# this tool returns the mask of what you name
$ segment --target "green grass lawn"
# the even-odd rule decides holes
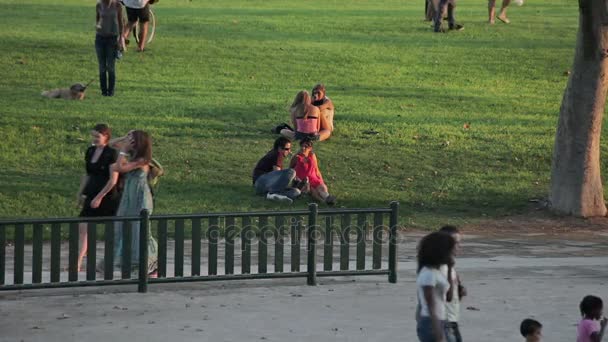
[[[401,201],[402,225],[426,227],[518,213],[527,209],[528,199],[547,196],[553,140],[561,99],[567,79],[563,73],[571,67],[579,14],[573,0],[537,0],[509,9],[512,25],[487,25],[485,1],[460,1],[456,18],[467,27],[461,32],[435,35],[423,20],[423,0],[312,0],[308,1],[248,0],[163,0],[153,7],[159,22],[155,40],[144,54],[128,51],[117,66],[117,86],[115,98],[102,98],[95,82],[83,102],[42,99],[40,91],[97,78],[97,63],[94,48],[94,0],[0,0],[0,218],[76,216],[75,196],[84,167],[83,154],[88,145],[90,127],[99,122],[109,123],[117,136],[135,128],[152,132],[155,155],[167,168],[167,174],[161,181],[155,213],[181,213],[288,208],[253,196],[250,170],[275,140],[269,128],[288,119],[287,108],[297,91],[323,81],[336,107],[336,135],[315,147],[328,187],[344,207],[387,206],[390,200]],[[295,207],[304,207],[308,200],[300,200]],[[369,130],[380,132],[376,135],[364,134]],[[604,139],[602,152],[608,148]]]

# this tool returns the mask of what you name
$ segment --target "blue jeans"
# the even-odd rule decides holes
[[[446,332],[447,342],[462,342],[462,338],[459,329],[458,323],[456,322],[447,322],[446,325]]]
[[[300,194],[300,190],[290,187],[290,185],[296,176],[295,169],[285,169],[270,172],[262,175],[255,180],[254,187],[257,195],[262,195],[269,193],[273,193],[283,195],[293,199],[297,198]]]
[[[432,322],[430,317],[420,317],[417,324],[417,332],[418,338],[420,342],[436,342],[436,339],[434,337],[432,327]],[[445,321],[440,321],[440,323],[445,335]]]
[[[99,67],[100,87],[101,87],[102,95],[107,96],[111,96],[114,94],[115,82],[115,65],[118,49],[117,36],[108,36],[108,37],[96,35],[95,44]]]
[[[439,31],[441,27],[441,23],[443,18],[442,16],[447,5],[448,23],[451,29],[455,24],[454,9],[455,5],[447,0],[440,0],[436,14],[435,12],[434,25],[434,31]]]

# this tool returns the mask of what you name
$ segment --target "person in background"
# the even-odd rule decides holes
[[[497,18],[501,21],[506,24],[507,24],[511,23],[506,14],[507,8],[512,0],[502,0],[502,5],[498,15],[496,15],[495,4],[496,6],[496,0],[489,0],[488,3],[489,24],[494,24],[495,22],[495,18]]]
[[[96,7],[96,31],[95,46],[99,67],[99,73],[100,85],[102,96],[113,96],[115,87],[116,79],[115,64],[119,53],[122,48],[119,43],[119,38],[121,34],[123,21],[122,14],[122,9],[117,0],[98,0]]]
[[[312,104],[318,108],[320,112],[321,116],[320,128],[319,135],[319,141],[323,141],[329,139],[334,130],[334,119],[335,109],[333,103],[330,98],[326,97],[326,89],[324,84],[320,83],[313,87],[312,92]]]
[[[464,26],[456,23],[455,14],[456,0],[432,0],[433,5],[435,10],[433,19],[434,27],[434,32],[445,32],[445,29],[441,29],[444,13],[448,12],[447,13],[448,26],[449,30],[460,31],[464,29]]]
[[[82,177],[79,189],[77,195],[77,201],[82,208],[80,213],[80,217],[92,217],[115,216],[120,198],[120,193],[117,186],[113,186],[108,193],[96,208],[91,208],[91,201],[97,196],[107,183],[110,177],[110,166],[115,163],[117,156],[117,151],[110,147],[108,143],[111,138],[111,131],[107,124],[97,124],[91,132],[92,145],[85,151],[85,164],[86,174]],[[87,251],[87,223],[79,223],[79,243],[80,247],[78,257],[77,267],[78,271],[82,271],[82,263]]]
[[[520,325],[520,331],[521,335],[525,338],[525,342],[541,342],[542,338],[542,324],[536,320],[528,318],[523,320]]]
[[[150,5],[148,0],[122,0],[123,3],[126,9],[128,22],[123,31],[122,35],[123,41],[128,41],[128,38],[131,31],[139,21],[140,29],[139,41],[137,49],[138,52],[142,52],[145,50],[145,46],[150,18]]]
[[[280,130],[280,134],[291,140],[300,140],[304,138],[318,139],[321,125],[321,121],[319,109],[312,105],[311,98],[307,91],[303,90],[303,91],[298,92],[289,110],[291,121],[296,130],[292,130],[291,127],[285,127]]]

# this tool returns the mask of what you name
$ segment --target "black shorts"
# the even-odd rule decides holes
[[[138,21],[141,23],[148,22],[150,19],[150,9],[149,4],[146,4],[145,7],[141,8],[133,8],[127,7],[125,6],[126,9],[128,22],[133,23]]]

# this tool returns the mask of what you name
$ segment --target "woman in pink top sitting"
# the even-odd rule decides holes
[[[290,111],[291,121],[296,130],[294,131],[288,128],[283,128],[280,132],[280,134],[292,140],[301,140],[308,137],[314,140],[318,140],[318,134],[321,128],[320,111],[316,106],[312,105],[311,97],[307,91],[303,90],[303,91],[298,92],[289,110]]]
[[[308,181],[308,186],[301,190],[306,193],[308,190],[314,199],[327,203],[329,205],[335,205],[336,201],[335,196],[330,195],[327,187],[324,182],[318,166],[317,158],[312,149],[314,144],[310,138],[305,138],[300,141],[301,150],[291,159],[290,168],[294,169],[296,173],[296,177],[304,182]]]

